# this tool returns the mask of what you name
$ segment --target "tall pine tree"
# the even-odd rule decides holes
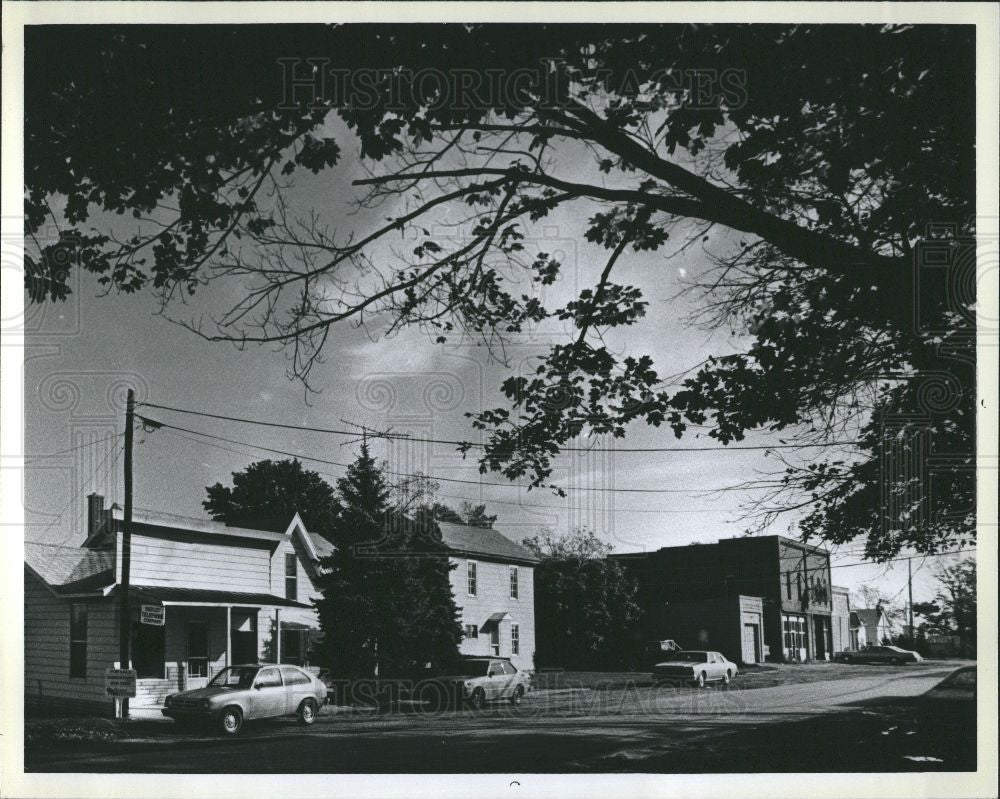
[[[324,637],[327,658],[337,678],[352,679],[403,674],[429,661],[443,667],[456,657],[462,631],[448,576],[451,567],[432,520],[421,515],[416,519],[408,519],[391,508],[391,490],[383,472],[363,444],[359,457],[337,484],[342,509],[330,534],[336,551],[321,564],[326,568],[318,584],[323,596],[316,604]]]

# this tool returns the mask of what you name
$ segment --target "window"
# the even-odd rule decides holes
[[[477,592],[477,563],[474,561],[467,561],[467,590],[469,596],[476,596]]]
[[[298,669],[290,667],[284,666],[280,669],[285,685],[291,685],[306,684],[311,682],[310,677]]]
[[[799,655],[799,650],[806,648],[806,621],[804,617],[790,614],[783,614],[782,618],[783,626],[783,634],[784,654],[787,659],[797,659]]]
[[[254,683],[255,687],[279,687],[283,684],[277,668],[267,668],[260,671]]]
[[[786,595],[788,600],[792,600],[791,575],[790,571],[786,573]]]
[[[283,628],[281,632],[281,653],[280,662],[301,665],[305,664],[305,651],[306,647],[304,641],[305,630]]]
[[[519,655],[519,624],[511,624],[511,655]]]
[[[132,633],[132,663],[138,678],[165,678],[165,626],[134,623]]]
[[[286,599],[297,600],[297,559],[295,553],[285,553],[285,595]]]
[[[518,583],[518,567],[514,566],[510,566],[510,596],[513,600],[518,598],[518,592],[519,588]]]
[[[796,573],[796,598],[802,598],[802,581],[800,573]]]
[[[464,637],[468,639],[478,639],[478,627],[474,624],[465,624],[464,627]]]
[[[69,676],[86,678],[87,672],[88,607],[86,603],[72,603],[70,609],[71,614],[70,625],[70,659]]]
[[[189,621],[187,627],[187,642],[188,676],[193,678],[208,677],[208,623],[204,621]]]

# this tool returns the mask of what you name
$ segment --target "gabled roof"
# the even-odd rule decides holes
[[[84,591],[101,588],[114,583],[114,550],[79,548],[25,541],[24,563],[53,589],[61,592]]]
[[[525,548],[509,539],[497,530],[447,522],[437,521],[442,537],[442,541],[452,553],[469,556],[478,556],[505,561],[532,563],[538,562],[538,558]]]

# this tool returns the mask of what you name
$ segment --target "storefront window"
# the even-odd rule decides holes
[[[792,614],[782,614],[784,654],[786,659],[798,659],[800,655],[800,650],[805,650],[807,645],[806,624],[805,617]]]

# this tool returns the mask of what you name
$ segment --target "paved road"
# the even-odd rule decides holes
[[[178,734],[164,722],[137,726],[138,738],[111,743],[26,751],[26,767],[32,771],[336,773],[341,772],[427,772],[652,771],[675,772],[761,770],[902,770],[907,751],[913,750],[917,762],[941,764],[941,760],[920,760],[915,738],[902,738],[906,703],[949,674],[951,666],[926,664],[901,668],[874,667],[853,677],[753,689],[621,687],[610,690],[537,691],[529,694],[520,708],[498,705],[477,713],[466,711],[326,714],[308,729],[286,720],[249,725],[236,740],[201,734]],[[811,749],[825,754],[800,756]]]

